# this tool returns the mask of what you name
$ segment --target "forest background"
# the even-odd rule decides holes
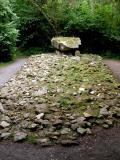
[[[50,52],[54,51],[52,47],[50,41],[52,37],[57,36],[76,36],[81,38],[82,42],[82,46],[80,47],[81,53],[95,53],[106,56],[111,57],[120,57],[120,0],[0,0],[0,50],[0,62],[3,62],[11,60],[18,56],[24,56],[33,54],[37,54],[43,52]]]

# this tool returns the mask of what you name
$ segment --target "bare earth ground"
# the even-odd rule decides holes
[[[60,146],[42,147],[38,145],[32,145],[24,143],[14,143],[14,144],[8,141],[0,143],[0,160],[52,160],[120,160],[120,125],[118,125],[108,130],[105,130],[97,128],[95,132],[92,136],[88,136],[82,137],[79,142],[80,144],[77,146],[66,147]],[[1,85],[6,81],[8,80],[10,76],[16,72],[20,67],[20,66],[24,64],[25,60],[24,58],[23,60],[19,60],[11,65],[7,67],[0,69],[0,85]],[[105,60],[105,62],[111,69],[113,73],[118,79],[120,82],[120,62],[118,61],[109,60]]]

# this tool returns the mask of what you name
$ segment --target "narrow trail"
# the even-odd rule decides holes
[[[116,80],[117,78],[120,83],[120,61],[116,60],[104,60],[104,62],[107,66],[108,64],[108,66],[111,70],[113,74],[116,78]]]
[[[66,147],[59,146],[46,147],[42,147],[38,145],[34,145],[23,143],[14,143],[7,141],[0,142],[0,160],[52,160],[120,160],[120,125],[118,125],[108,130],[106,129],[99,130],[99,128],[96,133],[91,136],[86,136],[81,138],[80,141],[80,145],[76,146]],[[0,86],[1,86],[14,74],[19,70],[21,66],[25,63],[26,59],[20,59],[15,62],[14,63],[2,68],[0,68]],[[120,81],[120,61],[108,60],[104,60],[105,64],[107,64],[112,71],[116,78]]]
[[[0,69],[0,86],[1,86],[6,82],[8,81],[10,77],[18,71],[23,64],[24,66],[24,64],[26,60],[25,58],[20,58],[22,59],[19,59],[14,62],[13,63],[1,68]]]

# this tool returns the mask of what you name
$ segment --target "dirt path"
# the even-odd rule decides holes
[[[0,143],[0,160],[120,160],[120,124],[119,126],[115,126],[115,127],[108,130],[100,130],[98,129],[96,134],[94,134],[91,136],[82,137],[80,141],[80,145],[76,146],[66,147],[59,146],[47,147],[42,147],[38,145],[33,145],[21,143],[17,143],[3,142]]]
[[[52,160],[120,160],[120,125],[119,125],[107,130],[97,130],[96,133],[91,136],[82,137],[80,140],[80,145],[76,146],[66,147],[59,146],[47,147],[45,148],[38,145],[32,145],[23,143],[19,143],[5,142],[0,142],[0,160]],[[24,63],[25,63],[26,59],[21,59],[4,68],[0,68],[0,85],[3,85],[9,78],[12,75],[17,72]],[[109,60],[105,60],[105,62],[112,70],[112,71],[116,77],[120,80],[120,62],[118,61]]]
[[[104,60],[105,64],[109,65],[108,66],[112,71],[112,72],[114,75],[118,80],[120,83],[120,61],[114,60]]]
[[[11,64],[8,65],[8,66],[0,68],[0,86],[1,86],[7,81],[8,81],[9,78],[19,70],[21,66],[25,63],[26,59],[24,58],[22,58],[17,60]]]

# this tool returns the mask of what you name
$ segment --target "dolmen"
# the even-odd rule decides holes
[[[79,48],[81,44],[81,39],[78,37],[53,37],[51,40],[51,42],[52,46],[56,49],[56,53],[61,54],[68,54],[73,55],[80,56],[80,53]]]

